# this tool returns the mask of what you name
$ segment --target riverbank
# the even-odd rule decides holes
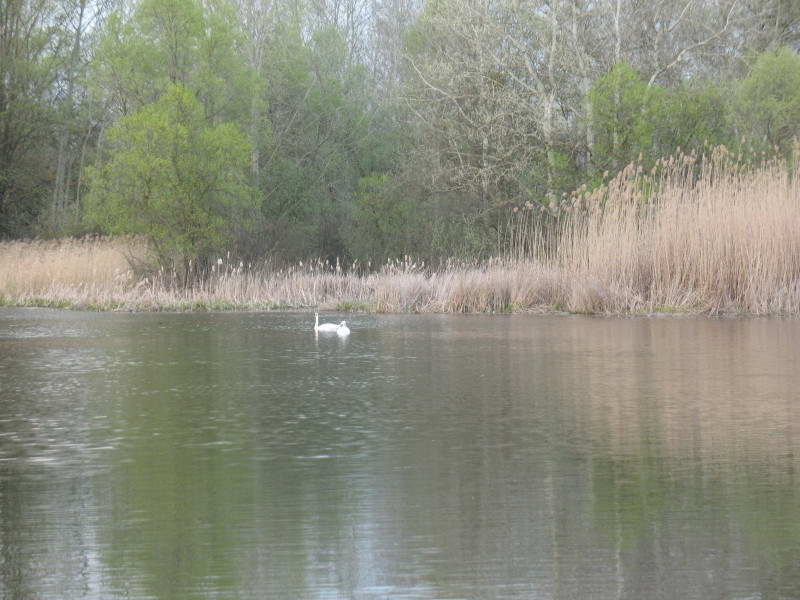
[[[221,257],[207,281],[187,289],[166,284],[158,275],[137,280],[129,268],[117,241],[102,239],[63,243],[19,242],[0,244],[0,304],[87,310],[156,311],[319,309],[352,312],[516,312],[527,310],[565,310],[564,283],[558,273],[533,262],[492,261],[483,265],[459,266],[432,272],[411,261],[386,264],[379,272],[363,275],[339,272],[323,264],[297,265],[283,269],[273,269],[267,266],[228,262]],[[73,254],[74,264],[58,266]],[[46,268],[50,275],[33,275]],[[110,251],[113,246],[117,246],[118,258]],[[12,276],[10,266],[13,262],[17,264]]]
[[[119,264],[107,259],[111,254],[106,246],[117,242],[103,240],[90,242],[69,242],[70,252],[79,248],[78,256],[85,258],[95,253],[107,260],[83,260],[72,268],[53,273],[50,280],[34,277],[37,267],[58,261],[64,252],[57,244],[36,244],[37,257],[34,263],[20,268],[14,286],[4,279],[0,295],[0,305],[103,311],[244,311],[321,309],[344,312],[425,313],[493,313],[552,312],[630,314],[669,313],[797,313],[796,295],[778,295],[774,302],[755,306],[703,296],[699,291],[665,290],[657,296],[646,297],[618,284],[607,284],[588,276],[578,279],[570,272],[530,260],[495,260],[482,265],[452,267],[446,270],[430,272],[410,262],[385,266],[380,272],[366,275],[345,274],[327,271],[317,266],[302,266],[279,270],[240,265],[227,267],[223,260],[219,270],[203,284],[187,289],[167,286],[155,279],[135,280],[120,253]],[[0,246],[0,256],[7,272],[8,244]],[[20,241],[15,247],[19,255],[31,254]]]
[[[377,312],[505,313],[526,311],[625,314],[672,312],[699,313],[799,314],[800,302],[800,170],[775,162],[748,171],[723,154],[698,166],[692,157],[666,161],[648,175],[633,166],[595,192],[575,195],[554,208],[560,215],[552,229],[532,232],[524,247],[536,250],[479,263],[454,264],[435,270],[408,259],[383,265],[377,272],[360,274],[317,263],[275,269],[267,260],[253,265],[220,256],[206,282],[189,288],[175,287],[163,273],[135,276],[129,264],[146,261],[147,246],[140,240],[104,238],[47,242],[8,242],[0,244],[0,304],[96,310],[158,311],[311,309]]]

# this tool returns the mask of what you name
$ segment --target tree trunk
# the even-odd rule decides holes
[[[545,97],[543,130],[546,152],[546,196],[548,203],[552,203],[555,198],[554,179],[556,167],[553,135],[554,123],[554,111],[556,83],[554,77],[554,64],[557,48],[557,5],[555,2],[551,7],[550,38],[550,44],[547,63],[548,89]]]
[[[622,0],[616,0],[614,18],[615,47],[614,56],[614,67],[617,67],[621,61],[621,46],[622,40],[621,33],[620,18]],[[612,166],[614,173],[620,169],[619,152],[620,141],[618,128],[615,124],[612,136]],[[615,114],[619,115],[621,96],[621,92],[620,88],[621,84],[619,77],[616,78],[613,101]]]
[[[70,141],[70,129],[72,125],[71,121],[75,118],[74,103],[75,74],[80,56],[80,51],[86,5],[86,0],[80,0],[77,23],[73,45],[67,67],[66,77],[67,81],[67,89],[65,101],[66,110],[59,135],[55,183],[53,193],[52,219],[54,228],[58,230],[63,226],[69,192],[69,176],[70,170],[68,162],[68,149]]]

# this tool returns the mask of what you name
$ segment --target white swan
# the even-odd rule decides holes
[[[336,333],[340,336],[346,336],[350,334],[350,329],[346,326],[346,321],[342,321],[338,326],[336,330]]]
[[[315,319],[314,332],[338,332],[338,328],[341,326],[334,323],[325,323],[321,325],[319,323],[319,317],[317,312],[315,312]]]

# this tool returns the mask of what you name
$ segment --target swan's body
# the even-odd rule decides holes
[[[342,321],[338,326],[336,329],[336,333],[340,336],[346,336],[350,334],[350,330],[347,326],[345,321]]]
[[[314,331],[319,332],[338,332],[338,328],[341,326],[334,323],[327,323],[319,324],[319,317],[317,312],[315,312],[315,320]]]

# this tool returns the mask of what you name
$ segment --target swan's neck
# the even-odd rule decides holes
[[[315,329],[317,329],[319,325],[319,319],[318,314],[319,313],[315,312]]]

